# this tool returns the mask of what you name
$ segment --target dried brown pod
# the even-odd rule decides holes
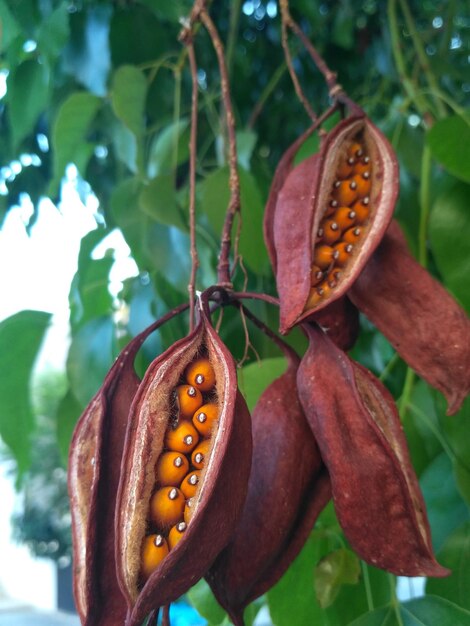
[[[272,201],[267,220],[271,225],[265,227],[269,247],[274,248],[276,279],[280,302],[280,329],[284,334],[295,324],[313,317],[336,300],[344,296],[379,243],[391,219],[398,191],[398,166],[392,149],[384,136],[363,113],[356,112],[340,123],[323,138],[319,153],[291,169],[283,184],[277,183],[279,190],[276,205]],[[283,168],[281,180],[288,169]]]
[[[276,583],[302,548],[319,514],[330,498],[329,481],[316,444],[297,397],[296,376],[299,360],[294,352],[285,345],[284,350],[288,363],[286,372],[270,384],[260,397],[252,413],[253,445],[253,457],[248,492],[241,519],[229,545],[218,557],[206,577],[218,601],[227,611],[236,626],[243,626],[243,613],[246,606]]]
[[[120,476],[120,468],[128,419],[128,412],[140,381],[134,370],[134,360],[138,350],[146,338],[163,320],[151,326],[131,341],[121,353],[109,372],[102,386],[85,410],[77,423],[71,443],[68,473],[68,483],[72,520],[73,556],[73,584],[76,607],[82,623],[88,626],[113,626],[124,623],[127,609],[126,603],[117,581],[114,552],[116,544],[114,518],[116,497]]]
[[[297,379],[300,399],[317,441],[331,480],[333,498],[339,522],[352,547],[360,557],[369,563],[398,575],[415,576],[446,576],[450,572],[437,563],[433,554],[429,527],[422,495],[410,460],[405,438],[393,399],[388,391],[370,372],[347,357],[319,328],[312,326],[307,329],[310,345],[300,365]]]
[[[413,257],[397,222],[392,222],[380,245],[348,293],[355,304],[377,327],[389,340],[406,362],[426,381],[445,395],[448,402],[448,414],[453,414],[458,410],[470,389],[470,321],[465,312],[438,281],[433,278]]]
[[[251,423],[246,404],[238,391],[235,365],[232,357],[203,312],[197,328],[187,337],[176,343],[150,365],[139,387],[129,414],[129,425],[123,457],[116,513],[116,555],[118,578],[129,608],[126,626],[137,626],[153,609],[171,603],[203,576],[220,551],[228,542],[241,512],[246,493],[251,461]],[[149,504],[155,484],[154,468],[164,448],[165,434],[169,426],[173,390],[180,382],[188,365],[201,355],[208,359],[215,373],[215,391],[219,408],[218,424],[213,433],[196,493],[191,499],[191,513],[186,512],[184,517],[187,527],[178,542],[160,562],[146,580],[141,575],[141,546],[145,537],[149,532]]]

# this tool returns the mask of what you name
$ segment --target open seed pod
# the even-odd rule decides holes
[[[247,406],[238,391],[235,365],[232,357],[202,311],[200,324],[188,337],[176,343],[150,365],[136,395],[131,409],[122,466],[116,513],[116,556],[119,581],[129,607],[127,626],[136,626],[156,607],[169,604],[190,588],[205,572],[228,542],[241,512],[247,489],[251,460],[251,424]],[[201,457],[196,457],[196,448],[205,442]],[[178,476],[178,472],[187,463],[190,468]],[[176,452],[180,460],[177,464],[170,454]],[[216,407],[214,414],[207,408],[209,404]],[[203,431],[209,419],[212,428]]]
[[[236,626],[243,625],[243,610],[250,602],[264,593],[280,579],[307,539],[319,514],[330,498],[329,481],[314,439],[297,397],[296,376],[299,360],[294,352],[286,346],[284,350],[288,363],[287,371],[267,387],[258,401],[252,414],[253,444],[253,457],[248,492],[241,519],[230,543],[217,559],[206,577],[218,601],[227,611]]]
[[[351,289],[350,296],[354,303],[377,327],[384,334],[407,363],[426,381],[445,395],[448,402],[448,413],[453,414],[458,410],[470,389],[470,321],[465,312],[438,281],[433,278],[413,257],[397,222],[392,222],[381,244]]]
[[[299,367],[297,380],[300,400],[318,443],[322,457],[330,475],[333,498],[338,519],[349,542],[360,557],[369,563],[398,575],[415,576],[446,576],[450,572],[437,563],[433,554],[430,532],[423,499],[409,456],[406,442],[393,398],[381,383],[367,370],[350,359],[330,341],[321,329],[312,325],[307,328],[310,346]]]
[[[379,243],[391,219],[398,191],[398,167],[393,151],[383,134],[361,113],[355,113],[338,124],[322,141],[320,152],[292,169],[280,190],[274,213],[273,235],[276,260],[276,279],[280,302],[280,329],[284,334],[295,324],[307,319],[313,319],[314,315],[345,294],[364,267],[367,261]]]
[[[72,520],[73,556],[73,581],[75,602],[82,624],[89,626],[113,626],[124,623],[127,609],[126,603],[117,581],[114,553],[115,543],[114,512],[129,409],[140,382],[135,372],[133,363],[137,352],[146,337],[158,326],[158,322],[135,338],[121,353],[108,374],[102,386],[83,413],[76,426],[71,444],[68,473],[68,483]]]

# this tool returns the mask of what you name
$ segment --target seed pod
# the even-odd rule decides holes
[[[412,467],[404,435],[393,399],[381,383],[366,369],[351,360],[329,340],[320,328],[312,326],[308,328],[310,346],[300,365],[297,378],[300,400],[318,443],[322,457],[330,475],[333,497],[338,519],[349,542],[360,557],[369,563],[398,575],[415,576],[446,576],[449,572],[437,563],[433,554],[429,526],[417,478]]]
[[[391,219],[398,191],[398,168],[392,149],[383,135],[363,114],[356,114],[340,122],[323,140],[320,152],[292,169],[280,188],[275,209],[269,214],[273,224],[269,233],[272,237],[276,260],[275,271],[280,303],[280,329],[284,334],[295,324],[307,319],[313,319],[315,314],[343,296],[360,273],[382,237]],[[354,244],[341,238],[333,241],[329,229],[333,221],[342,233],[358,224],[362,224],[358,241]],[[338,172],[343,173],[342,166],[348,159],[365,159],[369,161],[357,163],[359,173],[353,171],[350,178],[342,180]],[[314,264],[324,271],[324,281],[315,287],[311,287],[311,269]],[[357,220],[355,206],[359,203],[368,210],[366,219],[361,213],[361,221]],[[362,150],[362,157],[350,156],[349,151],[354,143],[361,146],[354,154]],[[342,276],[336,280],[330,280],[339,268]]]
[[[207,579],[218,601],[227,611],[236,626],[243,624],[243,611],[247,604],[262,594],[278,580],[301,549],[309,534],[317,517],[330,498],[329,482],[323,468],[316,444],[299,403],[296,391],[296,373],[299,358],[287,347],[288,370],[264,391],[253,412],[253,458],[248,493],[241,519],[230,544],[219,556],[209,571]]]
[[[353,301],[389,340],[397,351],[412,368],[431,385],[439,390],[446,396],[448,403],[448,414],[453,414],[458,410],[470,389],[470,322],[465,312],[441,285],[413,258],[397,223],[393,221],[381,244],[352,288],[350,294]]]
[[[102,386],[85,410],[77,423],[71,444],[68,473],[68,488],[71,506],[74,574],[73,584],[76,607],[82,623],[88,626],[113,626],[124,622],[127,608],[125,600],[117,581],[114,552],[116,542],[114,521],[115,505],[120,475],[120,469],[129,409],[139,383],[133,364],[137,351],[150,333],[165,320],[160,320],[133,339],[121,353],[109,372]]]
[[[116,515],[116,556],[119,581],[129,607],[127,626],[137,626],[155,608],[169,604],[189,589],[206,571],[217,555],[228,542],[241,511],[247,488],[251,456],[250,418],[244,401],[238,392],[235,365],[231,356],[208,321],[206,315],[202,313],[201,321],[195,331],[174,345],[150,365],[136,395],[129,414],[129,423],[122,465],[122,477],[118,493]],[[191,518],[184,516],[188,527],[182,537],[144,583],[141,577],[140,549],[149,525],[149,504],[154,486],[153,468],[164,449],[165,434],[171,426],[173,391],[182,382],[187,366],[202,355],[208,359],[215,373],[215,393],[219,410],[218,425],[213,430],[210,449],[201,472],[196,494],[192,497]]]

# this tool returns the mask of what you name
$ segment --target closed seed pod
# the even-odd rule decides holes
[[[200,324],[188,337],[176,343],[150,365],[140,385],[131,408],[116,509],[116,557],[119,582],[129,608],[126,626],[137,626],[155,608],[169,604],[185,592],[203,575],[217,555],[228,542],[240,514],[246,493],[251,461],[251,430],[250,417],[245,403],[237,389],[236,369],[233,359],[202,311]],[[201,356],[208,359],[215,373],[215,394],[219,408],[218,424],[213,429],[210,448],[199,477],[196,493],[192,496],[191,517],[182,514],[187,524],[184,534],[146,581],[142,580],[140,549],[149,526],[149,504],[154,486],[153,468],[164,450],[165,434],[171,426],[172,392],[180,384],[188,365]]]
[[[272,238],[271,246],[275,249],[275,270],[280,303],[280,331],[285,334],[295,324],[308,319],[314,319],[315,315],[336,300],[344,296],[365,265],[380,241],[391,219],[398,191],[398,167],[393,151],[385,137],[362,113],[355,113],[338,124],[324,139],[319,153],[307,159],[291,170],[279,188],[277,203],[268,215],[273,224],[269,230],[265,228]],[[361,223],[360,235],[354,244],[332,236],[330,232],[332,222],[343,232]],[[341,179],[343,163],[349,159],[363,159],[367,157],[366,170],[362,161],[357,174],[353,170],[350,178]],[[315,287],[311,285],[312,266],[317,266],[324,271],[323,282]],[[357,220],[355,206],[359,203],[367,207],[367,217],[361,214],[361,221]],[[361,157],[349,156],[350,147],[356,144],[361,146]],[[342,278],[334,281],[329,278],[340,268]]]
[[[446,396],[448,403],[448,415],[457,412],[470,390],[470,320],[465,312],[440,283],[433,278],[412,256],[398,223],[392,222],[381,244],[350,291],[350,296],[355,304],[377,327],[388,339],[405,361],[423,378]]]
[[[286,346],[285,351],[288,361],[288,367],[285,373],[274,381],[262,394],[252,414],[253,432],[253,457],[248,492],[242,516],[231,542],[219,556],[209,571],[206,577],[218,601],[228,612],[234,624],[238,626],[243,625],[243,610],[253,600],[267,591],[283,574],[302,547],[312,529],[317,517],[330,498],[329,482],[322,464],[316,444],[297,398],[296,385],[297,356]]]
[[[165,316],[133,339],[120,354],[106,377],[102,386],[77,422],[70,448],[68,472],[68,484],[72,521],[73,559],[73,588],[76,607],[82,623],[88,626],[113,626],[124,623],[127,610],[126,602],[118,584],[114,554],[116,539],[114,520],[116,501],[129,409],[140,382],[134,370],[134,359],[144,340],[169,317]]]
[[[410,459],[399,417],[392,397],[382,384],[367,370],[351,360],[329,340],[319,327],[312,326],[307,329],[310,346],[299,367],[297,379],[300,400],[317,441],[331,480],[333,498],[338,519],[349,542],[357,554],[368,563],[398,575],[415,576],[445,576],[450,573],[436,562],[432,548],[430,532],[423,499]]]

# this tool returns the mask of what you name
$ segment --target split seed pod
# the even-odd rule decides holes
[[[247,406],[238,390],[235,365],[232,357],[212,327],[203,311],[199,325],[188,337],[176,343],[150,365],[135,397],[129,416],[129,424],[123,458],[116,513],[116,556],[119,581],[129,607],[127,626],[137,626],[154,609],[174,601],[203,576],[216,557],[229,541],[241,511],[246,494],[251,462],[251,424]],[[191,497],[191,514],[183,516],[187,527],[177,543],[146,580],[142,577],[141,560],[141,547],[145,537],[152,532],[152,523],[149,519],[149,504],[155,485],[155,466],[164,449],[165,434],[172,425],[174,389],[179,385],[188,365],[202,356],[209,360],[215,374],[215,394],[219,409],[218,424],[213,429],[208,452],[198,480],[198,487],[195,495]],[[175,500],[181,492],[175,488]]]
[[[242,516],[231,542],[216,560],[206,577],[218,601],[227,611],[236,626],[242,626],[244,608],[278,581],[301,549],[314,525],[317,517],[330,498],[330,484],[316,444],[297,397],[296,376],[299,360],[294,352],[285,345],[284,351],[288,362],[287,371],[267,387],[252,412],[253,444],[253,457],[248,492]]]
[[[131,341],[121,353],[109,372],[102,386],[83,413],[76,426],[71,444],[68,473],[68,483],[72,520],[73,556],[73,584],[76,607],[83,625],[92,626],[113,626],[124,623],[127,609],[125,599],[120,590],[116,574],[114,551],[116,541],[114,521],[115,506],[129,409],[140,382],[135,372],[133,363],[138,350],[148,335],[160,325],[162,320],[147,329]]]
[[[392,216],[398,191],[398,166],[392,149],[385,137],[362,113],[356,113],[338,124],[323,140],[320,151],[291,170],[280,190],[274,210],[271,202],[267,218],[273,225],[269,227],[265,226],[265,234],[275,242],[266,245],[275,249],[275,266],[277,286],[280,299],[280,329],[284,334],[295,324],[307,319],[312,319],[334,301],[344,296],[363,268],[383,236]]]
[[[410,460],[406,442],[393,398],[381,383],[367,370],[351,360],[329,340],[320,328],[312,326],[307,329],[310,346],[300,365],[297,379],[300,399],[317,441],[331,480],[333,497],[338,519],[348,540],[357,554],[368,563],[398,575],[415,576],[446,576],[450,572],[437,563],[433,554],[429,527],[422,495]]]

